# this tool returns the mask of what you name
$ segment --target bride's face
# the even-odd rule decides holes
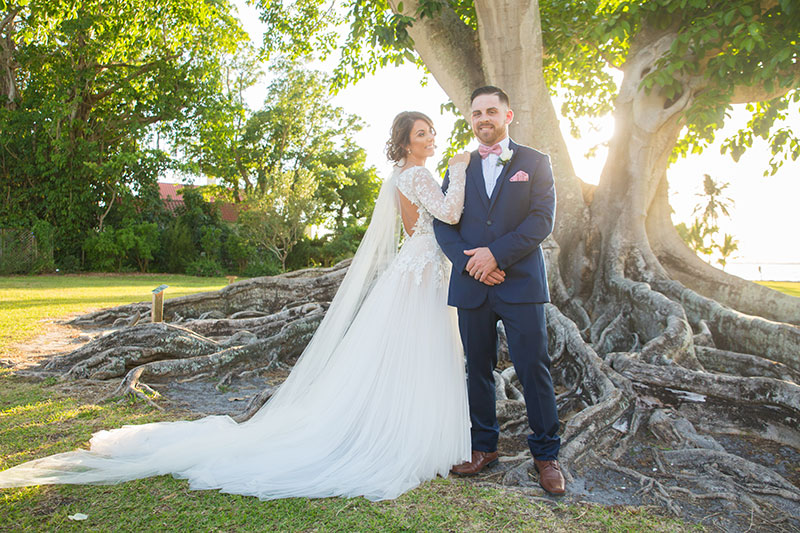
[[[435,129],[424,120],[417,119],[412,127],[409,140],[409,158],[417,160],[423,160],[429,157],[433,156],[435,147]]]

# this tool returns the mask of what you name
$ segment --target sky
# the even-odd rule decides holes
[[[728,182],[727,195],[735,201],[731,218],[719,221],[721,232],[731,233],[739,242],[739,247],[727,271],[752,279],[800,279],[800,161],[788,161],[775,176],[763,177],[770,155],[766,142],[758,140],[736,163],[730,157],[719,153],[719,143],[707,148],[703,154],[688,156],[669,167],[670,201],[674,211],[673,222],[691,222],[693,208],[701,200],[696,194],[702,192],[703,173],[708,173],[718,182]],[[398,67],[387,67],[334,95],[331,102],[349,113],[359,115],[366,127],[355,135],[355,140],[367,151],[367,160],[383,175],[390,171],[383,151],[392,120],[397,113],[406,110],[422,111],[432,117],[438,133],[437,152],[427,165],[433,170],[442,155],[455,117],[452,113],[440,114],[440,105],[449,99],[433,78],[411,64]],[[613,132],[613,118],[609,116],[594,121],[595,129],[585,125],[581,140],[570,136],[567,122],[562,120],[562,129],[577,175],[586,182],[597,183],[606,154],[605,148],[598,149],[595,157],[587,159],[584,155],[590,147],[608,140]],[[240,0],[235,0],[244,27],[256,45],[261,42],[263,27],[258,20],[258,12]],[[746,123],[747,115],[743,106],[735,106],[725,128],[717,136],[722,139],[735,132]],[[251,108],[258,109],[262,106],[267,80],[248,90],[245,96]],[[790,124],[795,132],[800,132],[800,117],[792,117]],[[334,63],[330,62],[317,68],[331,68]],[[766,272],[758,274],[758,265],[763,265]]]

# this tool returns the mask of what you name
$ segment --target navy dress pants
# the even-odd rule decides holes
[[[487,299],[480,307],[473,309],[458,309],[460,333],[466,355],[469,405],[470,409],[472,445],[473,450],[488,452],[496,451],[499,434],[499,426],[496,415],[495,383],[493,373],[497,363],[497,321],[502,319],[507,335],[510,357],[523,389],[531,433],[527,438],[533,457],[540,460],[556,460],[560,446],[558,415],[550,369],[544,304],[511,304],[503,302],[494,296],[494,291],[490,291]]]

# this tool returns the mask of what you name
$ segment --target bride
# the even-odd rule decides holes
[[[211,416],[193,421],[151,423],[98,432],[91,438],[90,448],[41,458],[0,472],[0,487],[61,483],[106,484],[164,474],[188,480],[192,489],[213,489],[267,499],[294,497],[364,496],[372,500],[391,499],[438,475],[446,476],[451,466],[471,459],[471,450],[463,358],[455,310],[445,305],[450,266],[435,240],[432,225],[434,217],[453,225],[462,214],[468,153],[450,159],[450,186],[445,196],[424,163],[433,154],[435,133],[430,118],[419,112],[402,112],[394,120],[386,155],[395,162],[393,174],[382,185],[369,228],[322,323],[282,387],[251,419],[239,425],[228,416]],[[400,217],[406,238],[398,253]]]

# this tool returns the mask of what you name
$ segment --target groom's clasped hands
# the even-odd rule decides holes
[[[495,259],[488,247],[481,247],[468,250],[464,250],[464,254],[471,256],[465,268],[473,278],[489,286],[493,286],[502,283],[505,279],[505,272],[499,268]],[[469,163],[470,155],[468,152],[462,152],[452,157],[449,161],[448,166],[452,166],[459,163]]]
[[[493,286],[502,283],[505,279],[505,272],[500,269],[492,253],[488,247],[479,247],[463,251],[465,255],[471,256],[465,268],[471,277],[489,286]]]

